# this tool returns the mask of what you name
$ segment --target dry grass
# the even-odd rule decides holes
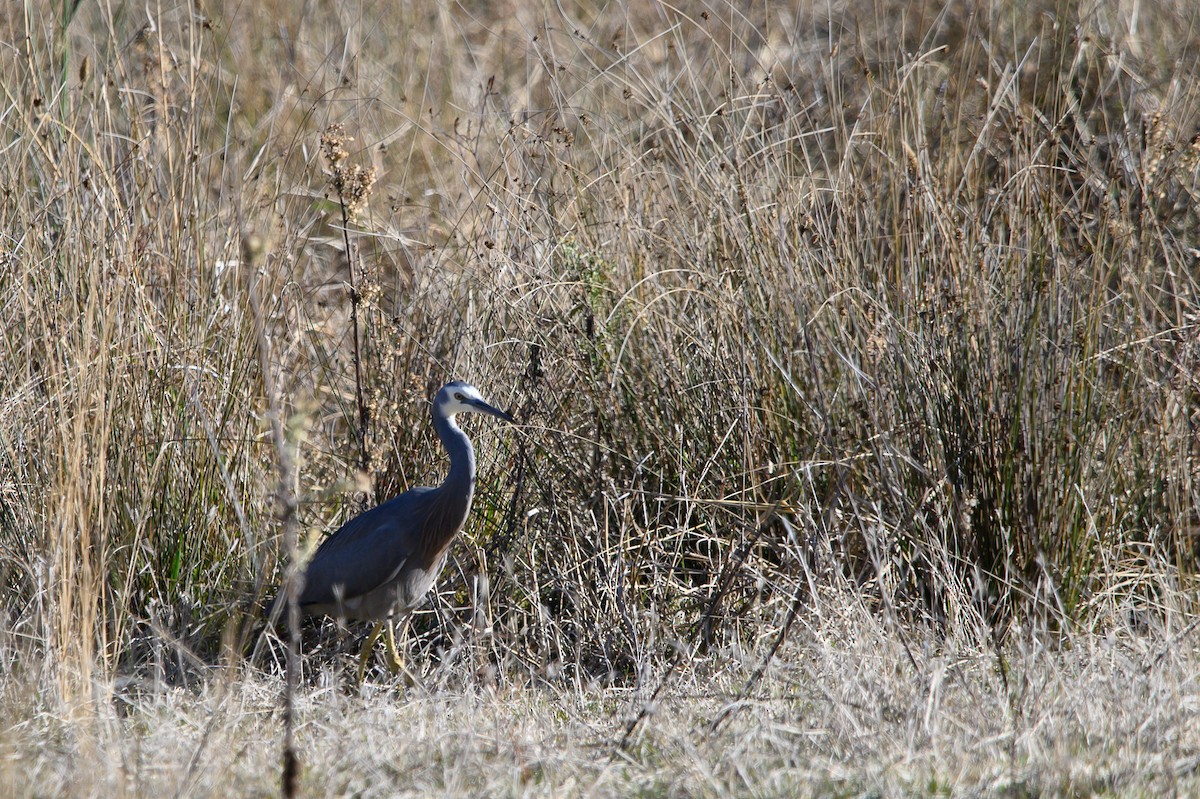
[[[747,670],[727,654],[705,660],[676,682],[627,752],[612,748],[637,693],[562,681],[554,684],[452,687],[435,683],[429,692],[376,683],[353,695],[334,674],[299,694],[297,739],[304,756],[304,796],[835,796],[1188,796],[1200,789],[1200,694],[1195,650],[1173,647],[1169,630],[1086,637],[1074,648],[1049,647],[1033,636],[1014,643],[1009,683],[1002,681],[990,654],[926,636],[900,637],[850,597],[829,593],[752,697],[734,701]],[[2,700],[10,725],[0,745],[0,782],[7,796],[271,795],[278,784],[281,679],[216,672],[193,690],[160,686],[135,696],[98,685],[93,700],[38,702],[11,686]],[[715,733],[710,725],[727,714]]]
[[[312,540],[375,497],[439,479],[442,464],[422,404],[447,377],[470,379],[525,424],[475,431],[483,471],[473,520],[412,640],[429,693],[370,686],[366,704],[344,689],[339,670],[351,640],[331,629],[309,631],[299,706],[304,788],[313,793],[757,795],[1186,793],[1195,786],[1197,500],[1199,491],[1200,29],[1191,2],[897,3],[677,5],[339,3],[215,2],[176,5],[9,3],[0,10],[0,537],[5,789],[26,794],[266,793],[278,784],[277,664],[240,661],[257,604],[282,573],[277,497],[295,496],[300,537]],[[295,448],[296,468],[278,480],[279,445]]]

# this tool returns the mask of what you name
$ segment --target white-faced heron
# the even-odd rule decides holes
[[[395,672],[404,665],[396,649],[393,622],[404,623],[432,586],[444,564],[450,546],[468,517],[475,484],[476,464],[472,443],[455,422],[456,413],[483,412],[512,423],[513,417],[487,403],[476,388],[458,380],[442,387],[432,401],[432,419],[435,430],[450,458],[447,478],[437,487],[415,487],[354,518],[324,540],[306,567],[299,607],[303,614],[379,622],[364,644],[357,674],[361,683],[369,654],[386,626],[388,665]],[[280,593],[276,604],[284,604]]]

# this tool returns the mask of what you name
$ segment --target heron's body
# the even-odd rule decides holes
[[[449,456],[450,466],[446,479],[440,486],[414,488],[350,520],[322,543],[305,569],[303,588],[297,605],[306,615],[327,615],[344,619],[385,622],[406,617],[424,599],[443,567],[450,546],[463,526],[469,513],[475,482],[475,455],[470,441],[453,419],[458,412],[483,412],[512,422],[512,417],[487,404],[473,387],[457,381],[442,387],[432,402],[432,416],[435,430]],[[369,643],[378,636],[378,625]]]
[[[323,543],[306,569],[304,589],[299,602],[302,611],[310,615],[326,615],[353,620],[381,620],[414,608],[430,589],[445,561],[449,546],[466,519],[470,498],[454,500],[436,489],[422,487],[413,489],[351,520]],[[430,536],[412,535],[414,530],[432,530]]]

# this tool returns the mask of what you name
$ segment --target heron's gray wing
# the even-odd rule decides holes
[[[364,595],[393,579],[413,553],[425,524],[437,489],[416,487],[350,520],[321,544],[306,568],[304,587],[300,601],[300,605],[319,605],[343,601]]]

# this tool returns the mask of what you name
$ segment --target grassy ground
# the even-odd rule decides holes
[[[469,379],[522,423],[471,425],[482,469],[474,513],[428,608],[414,619],[410,650],[424,688],[408,689],[375,671],[358,697],[340,671],[358,639],[328,625],[307,629],[297,731],[304,790],[315,794],[862,795],[1185,795],[1197,791],[1197,603],[1200,375],[1200,22],[1191,2],[897,3],[488,4],[227,2],[140,6],[88,1],[0,7],[0,572],[3,793],[21,795],[271,794],[279,783],[281,666],[270,645],[249,663],[257,610],[289,560],[285,528],[307,546],[370,502],[439,478],[444,467],[424,403],[446,379]]]
[[[496,686],[435,672],[426,691],[373,680],[357,695],[332,671],[298,695],[298,741],[304,761],[302,788],[304,795],[402,796],[1190,796],[1200,788],[1199,698],[1195,649],[1178,647],[1166,629],[1082,639],[1072,648],[1049,647],[1032,637],[1013,644],[1005,683],[991,654],[950,641],[897,635],[846,596],[830,595],[749,696],[740,694],[749,668],[729,652],[700,660],[664,694],[627,750],[613,747],[644,695],[633,689],[602,688],[569,680]],[[277,791],[282,682],[258,675],[214,673],[190,690],[158,686],[133,696],[104,685],[72,704],[30,697],[14,686],[3,697],[8,728],[0,747],[0,778],[9,796],[267,795]]]

